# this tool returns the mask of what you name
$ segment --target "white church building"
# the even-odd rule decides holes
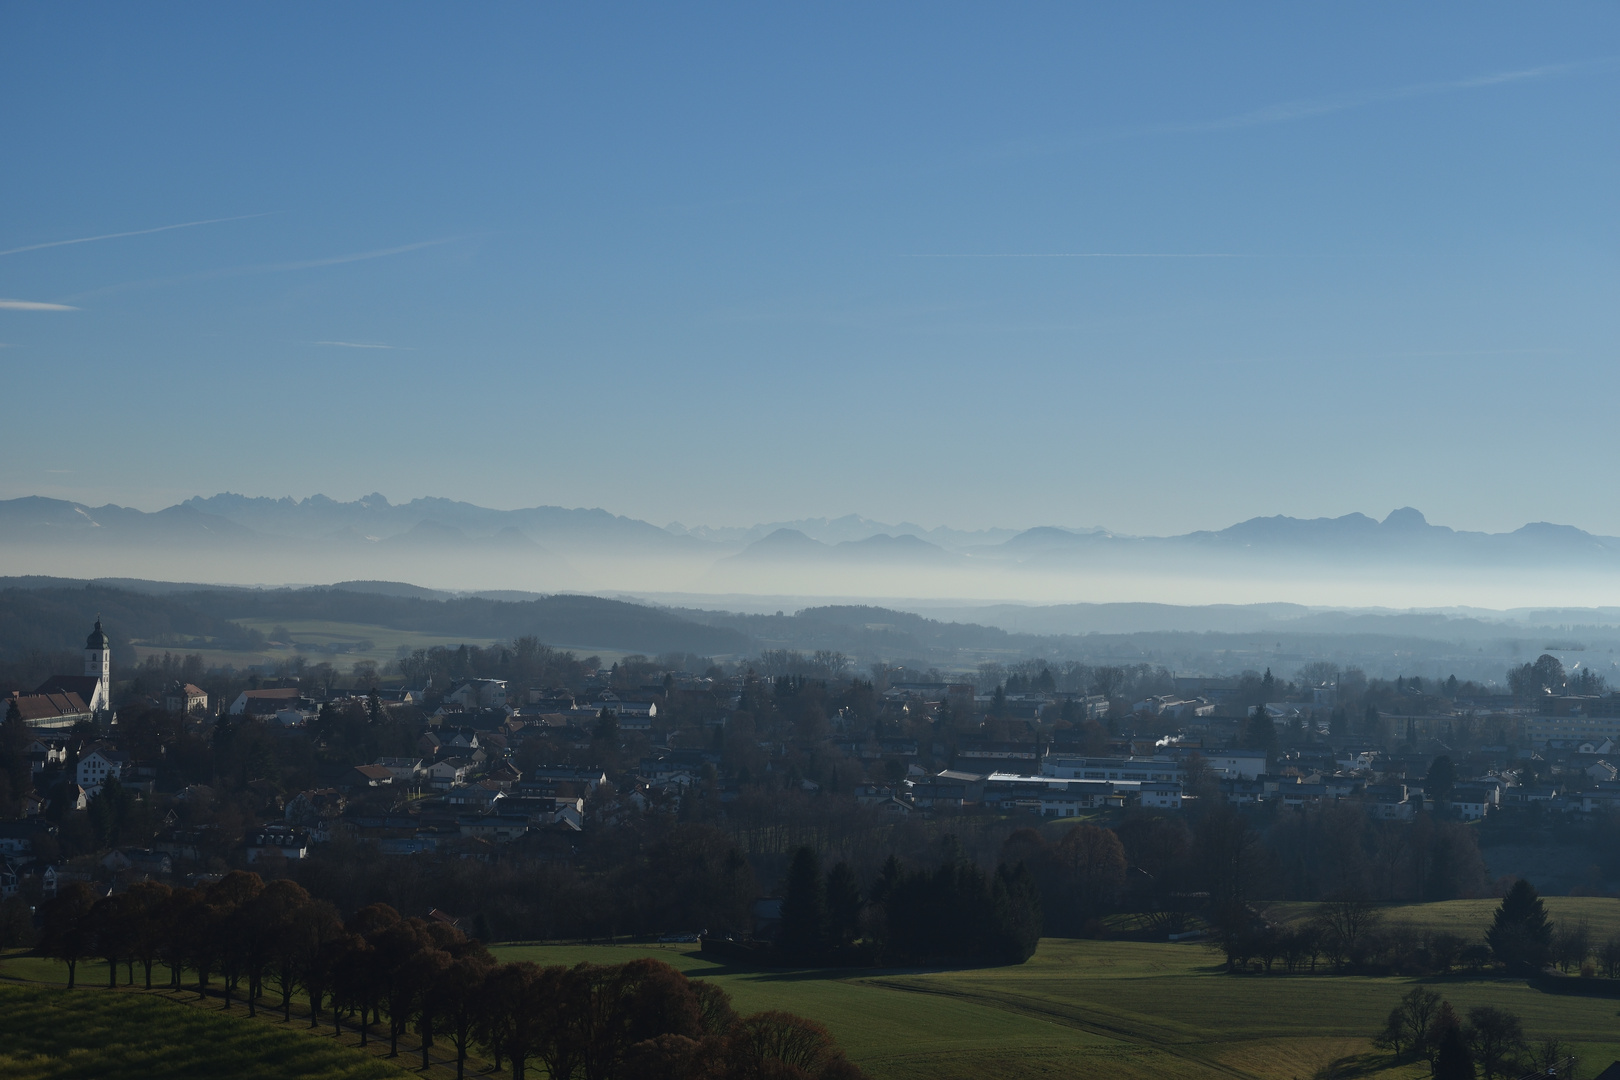
[[[111,710],[110,691],[111,656],[110,643],[99,618],[85,643],[83,675],[55,675],[45,681],[31,694],[13,693],[6,701],[6,714],[16,713],[29,727],[40,729],[67,729],[81,720],[90,720]]]

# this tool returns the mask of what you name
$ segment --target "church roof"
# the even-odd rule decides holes
[[[30,695],[14,694],[10,700],[16,703],[20,717],[24,722],[56,719],[82,714],[89,715],[89,710],[79,696],[73,693],[38,693]]]
[[[110,640],[103,630],[99,617],[92,632],[87,638],[86,645],[86,650],[106,650],[110,648]]]

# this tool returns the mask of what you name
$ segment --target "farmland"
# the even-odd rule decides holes
[[[1380,905],[1384,918],[1390,925],[1403,924],[1424,932],[1445,932],[1475,939],[1483,937],[1500,902],[1494,899],[1465,899],[1425,903]],[[1600,942],[1612,935],[1620,934],[1620,899],[1609,897],[1545,896],[1543,901],[1550,919],[1557,923],[1586,921],[1594,940]],[[1311,903],[1278,903],[1265,908],[1267,916],[1275,922],[1290,922],[1309,917],[1319,905]]]
[[[1045,939],[1035,957],[1020,967],[869,973],[740,971],[712,963],[689,946],[521,946],[496,949],[503,959],[530,959],[540,963],[615,962],[649,954],[724,987],[742,1012],[776,1007],[797,1012],[823,1022],[874,1080],[925,1078],[1095,1076],[1136,1078],[1229,1076],[1285,1080],[1312,1076],[1335,1062],[1358,1067],[1358,1076],[1426,1077],[1426,1067],[1388,1068],[1388,1058],[1369,1043],[1393,1003],[1416,980],[1351,976],[1234,976],[1219,972],[1212,954],[1200,946]],[[1615,1000],[1546,994],[1520,980],[1455,977],[1423,980],[1461,1008],[1492,1003],[1520,1014],[1531,1037],[1554,1034],[1577,1043],[1586,1062],[1599,1068],[1620,1056]]]
[[[0,1074],[11,1080],[203,1080],[227,1076],[237,1080],[280,1080],[294,1076],[306,1080],[384,1080],[408,1075],[372,1055],[301,1031],[219,1014],[214,1007],[197,1008],[151,995],[88,989],[68,991],[46,986],[0,983]]]
[[[704,958],[693,945],[498,945],[497,958],[551,964],[614,963],[649,955],[725,988],[741,1013],[782,1008],[822,1022],[873,1080],[1076,1077],[1153,1078],[1235,1077],[1278,1080],[1342,1074],[1402,1080],[1428,1075],[1425,1066],[1396,1066],[1369,1041],[1396,999],[1419,981],[1445,995],[1459,1010],[1490,1003],[1518,1013],[1532,1039],[1553,1034],[1576,1044],[1588,1076],[1620,1056],[1619,1002],[1611,998],[1546,993],[1517,978],[1454,976],[1425,979],[1319,975],[1234,976],[1220,971],[1214,953],[1198,945],[1047,939],[1028,963],[1013,967],[941,970],[776,971],[741,969]],[[0,1073],[24,1077],[240,1075],[244,1076],[375,1077],[400,1075],[385,1064],[263,1018],[256,1022],[220,1015],[215,1004],[193,1007],[134,992],[107,993],[104,965],[87,961],[79,966],[80,991],[59,991],[65,971],[55,962],[13,955],[0,964],[0,975],[19,982],[0,985],[0,1026],[8,1036]],[[1484,925],[1493,902],[1454,902],[1392,910],[1392,914],[1453,929]],[[1554,918],[1587,917],[1599,933],[1615,900],[1548,898]],[[89,1032],[111,1031],[121,1071],[108,1072],[109,1058]],[[231,1060],[267,1061],[257,1073]]]

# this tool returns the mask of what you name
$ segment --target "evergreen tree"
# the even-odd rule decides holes
[[[1454,1025],[1447,1028],[1441,1036],[1434,1061],[1432,1077],[1436,1080],[1475,1080],[1476,1076],[1474,1061],[1459,1026]]]
[[[1265,751],[1269,760],[1275,756],[1277,748],[1277,738],[1275,724],[1263,703],[1255,707],[1255,711],[1246,722],[1243,731],[1243,743],[1246,748]]]
[[[1433,760],[1426,776],[1424,784],[1424,793],[1440,803],[1446,803],[1450,801],[1456,778],[1456,768],[1451,758],[1446,755],[1440,755]]]
[[[799,960],[810,960],[820,953],[826,941],[828,918],[825,884],[820,867],[820,860],[812,849],[806,846],[795,851],[788,874],[781,911],[780,946],[789,957]]]
[[[1014,870],[1003,864],[998,867],[992,897],[994,916],[991,955],[997,961],[1003,963],[1022,963],[1033,955],[1038,945],[1043,925],[1039,884],[1024,863],[1020,862]]]
[[[827,876],[826,894],[830,943],[836,947],[850,943],[860,936],[861,891],[854,871],[844,862],[838,862]]]
[[[1492,927],[1487,933],[1487,941],[1497,959],[1515,972],[1532,973],[1546,966],[1550,957],[1552,929],[1542,900],[1528,881],[1518,880],[1504,898],[1495,914]]]

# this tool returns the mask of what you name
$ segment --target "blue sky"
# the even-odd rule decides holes
[[[154,509],[196,493],[449,495],[488,505],[594,505],[659,522],[726,524],[851,512],[930,525],[1102,524],[1129,532],[1180,532],[1277,512],[1311,517],[1416,505],[1441,524],[1497,530],[1542,518],[1620,534],[1620,504],[1600,496],[1613,455],[1620,240],[1620,9],[1610,5],[422,5],[9,5],[0,14],[0,362],[8,403],[0,429],[0,497],[41,494]]]

